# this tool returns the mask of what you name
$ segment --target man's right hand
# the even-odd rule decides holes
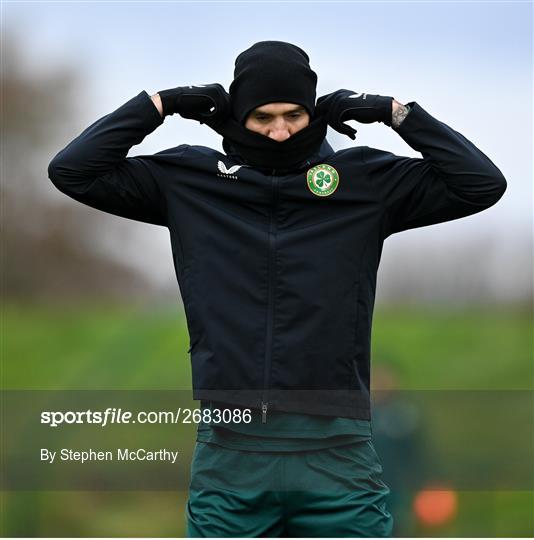
[[[216,83],[204,85],[179,87],[158,92],[158,94],[161,100],[163,116],[171,115],[175,113],[179,114],[184,118],[195,120],[203,123],[208,120],[212,123],[225,117],[229,110],[229,96],[221,84]]]

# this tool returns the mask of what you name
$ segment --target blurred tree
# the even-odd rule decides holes
[[[2,252],[1,256],[2,292],[4,300],[63,301],[84,298],[128,299],[144,297],[150,286],[146,280],[130,268],[110,259],[100,251],[93,235],[102,230],[102,214],[82,205],[74,204],[57,191],[48,179],[47,166],[52,157],[77,133],[71,119],[76,118],[77,101],[82,94],[79,73],[72,67],[51,68],[44,76],[39,76],[25,68],[20,47],[13,35],[6,31],[2,37],[3,57],[1,77],[2,142],[1,146],[2,162],[0,194],[2,200],[1,215]],[[108,222],[105,229],[114,228]]]

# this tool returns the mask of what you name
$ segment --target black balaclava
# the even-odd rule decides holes
[[[271,169],[290,169],[300,165],[318,150],[326,136],[327,122],[325,117],[314,117],[317,76],[310,67],[308,55],[300,48],[289,43],[277,41],[261,41],[239,54],[235,62],[234,79],[230,87],[230,104],[232,113],[223,123],[212,128],[224,137],[223,147],[227,153],[234,149],[249,165]],[[278,142],[244,127],[247,116],[253,109],[271,102],[284,102],[293,103],[304,106],[310,115],[310,124],[283,142]]]

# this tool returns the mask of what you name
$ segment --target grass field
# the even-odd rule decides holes
[[[182,309],[105,306],[58,308],[6,304],[2,308],[1,331],[2,389],[7,390],[118,389],[127,390],[190,389],[191,371],[188,353],[189,341]],[[502,307],[467,310],[397,306],[376,308],[373,329],[373,366],[390,368],[395,374],[397,389],[408,392],[435,390],[470,391],[513,391],[534,389],[534,376],[532,356],[532,317],[529,309]],[[183,512],[187,492],[48,492],[3,492],[3,536],[184,536]],[[468,489],[459,491],[457,516],[442,526],[427,528],[410,518],[406,522],[403,534],[433,536],[528,536],[534,534],[534,488],[527,483],[527,488],[503,490]],[[450,437],[458,435],[458,410],[453,418],[443,420],[433,439],[439,448]],[[509,435],[514,429],[503,417],[498,421],[507,428],[507,436],[494,432],[488,440],[504,441],[513,461],[518,441]],[[522,423],[531,420],[532,415],[523,410]],[[531,449],[527,444],[520,456],[523,461]],[[477,459],[465,448],[466,459]]]

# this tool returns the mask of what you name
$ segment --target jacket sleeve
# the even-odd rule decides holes
[[[149,134],[162,124],[163,120],[146,91],[142,91],[119,108],[98,120],[86,129],[54,157],[48,167],[49,178],[59,190],[79,202],[111,214],[157,225],[167,225],[165,198],[160,181],[153,173],[150,166],[151,161],[150,156],[126,157],[131,147],[141,142]]]
[[[361,156],[366,167],[368,176],[384,208],[384,238],[396,232],[448,221],[471,215],[490,207],[500,199],[506,190],[507,183],[501,172],[484,153],[462,135],[433,117],[416,103],[410,102],[411,110],[396,131],[411,147],[421,153],[423,158],[400,157],[391,153],[363,146]]]

